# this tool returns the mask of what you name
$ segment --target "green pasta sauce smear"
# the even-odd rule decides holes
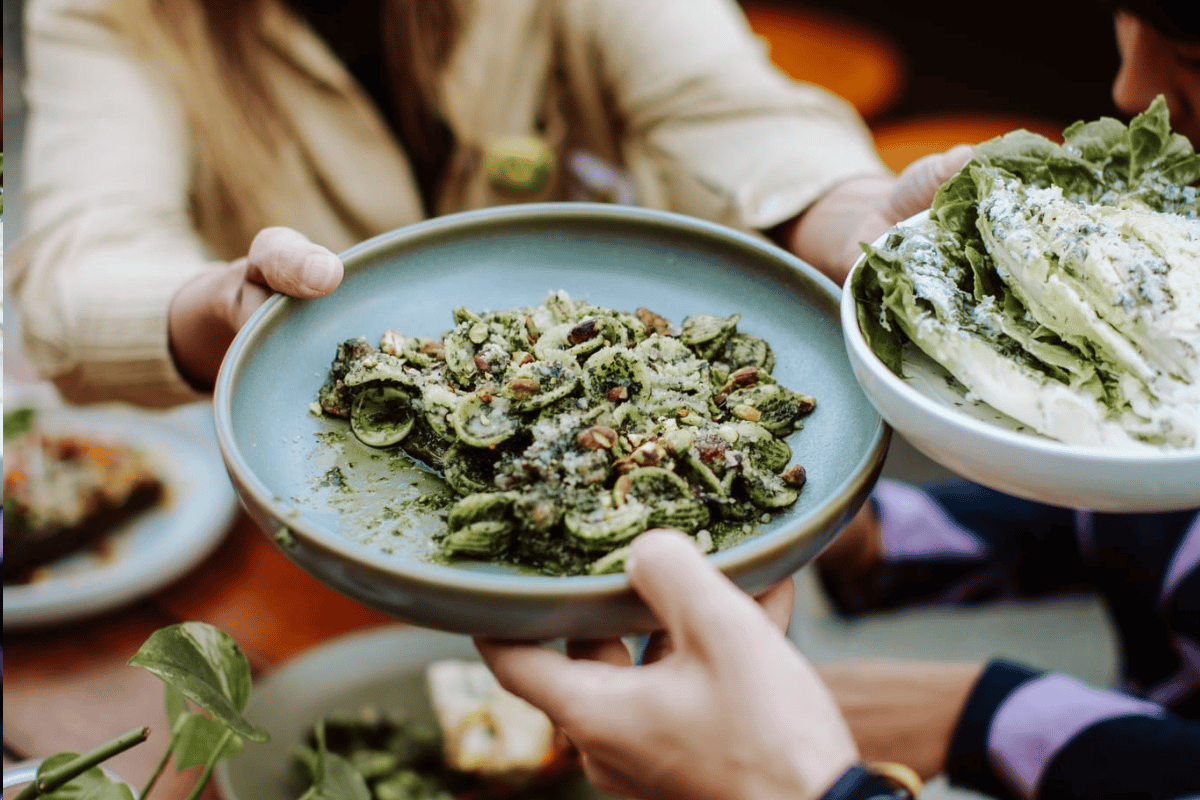
[[[437,340],[385,330],[376,346],[362,336],[340,344],[312,411],[347,421],[355,437],[372,448],[399,449],[442,476],[458,497],[447,511],[445,531],[438,534],[441,552],[448,558],[507,562],[555,575],[620,573],[630,540],[649,528],[666,526],[688,531],[706,553],[797,500],[805,481],[804,467],[793,463],[788,437],[816,407],[814,397],[779,385],[772,375],[775,357],[765,339],[737,330],[741,315],[693,314],[677,326],[645,307],[631,313],[597,306],[558,291],[536,306],[478,313],[462,307],[453,310],[454,327]]]

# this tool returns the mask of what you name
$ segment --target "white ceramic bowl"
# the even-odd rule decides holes
[[[903,352],[905,378],[897,377],[873,352],[860,331],[854,294],[847,289],[842,295],[840,308],[847,351],[856,378],[879,412],[895,430],[928,457],[968,479],[1015,496],[1051,504],[1109,512],[1147,512],[1181,510],[1200,506],[1200,449],[1137,453],[1079,447],[1045,437],[981,401],[968,399],[965,387],[916,347],[908,344]],[[860,269],[865,256],[853,268]],[[916,222],[927,211],[909,221]],[[882,246],[883,236],[874,245]]]

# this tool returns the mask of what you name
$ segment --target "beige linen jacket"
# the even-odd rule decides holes
[[[490,141],[502,135],[540,133],[549,141],[561,165],[567,153],[585,149],[630,174],[640,204],[694,215],[749,230],[762,230],[796,215],[834,185],[854,175],[886,173],[864,125],[849,105],[821,89],[792,82],[772,66],[733,0],[464,0],[465,28],[441,81],[443,112],[458,143],[436,202],[438,214],[508,202],[489,186],[480,154]],[[167,315],[170,300],[184,283],[217,261],[220,250],[193,222],[193,146],[182,105],[157,81],[153,67],[134,60],[100,13],[106,0],[30,0],[26,13],[28,119],[24,197],[29,235],[10,257],[29,357],[74,402],[120,399],[160,407],[198,398],[174,367],[168,348]],[[317,36],[281,6],[272,7],[264,33],[272,53],[271,85],[296,136],[280,156],[280,224],[292,226],[336,252],[369,236],[417,221],[424,215],[405,155],[369,100]],[[561,168],[544,192],[527,200],[567,199]]]

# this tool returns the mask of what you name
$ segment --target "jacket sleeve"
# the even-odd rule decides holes
[[[26,131],[23,196],[28,230],[10,255],[28,355],[45,377],[53,379],[68,401],[123,400],[151,406],[167,406],[199,398],[176,371],[168,347],[167,316],[170,300],[184,283],[204,268],[209,259],[191,224],[187,206],[190,157],[183,112],[127,52],[101,15],[99,4],[47,0],[28,4],[26,19],[28,126]]]
[[[870,499],[879,522],[880,566],[866,579],[848,582],[821,571],[820,576],[838,613],[853,616],[874,611],[932,604],[965,605],[1021,597],[1040,597],[1085,586],[1091,576],[1079,547],[1082,512],[1020,499],[965,480],[930,486],[918,486],[885,479],[877,482]]]
[[[796,215],[832,187],[853,176],[889,174],[876,153],[870,133],[850,104],[819,87],[795,82],[778,71],[769,60],[764,43],[754,36],[733,0],[567,0],[567,33],[598,75],[602,93],[610,97],[620,133],[624,159],[637,184],[642,203],[712,219],[745,229],[767,229]]]
[[[1171,800],[1200,795],[1200,771],[1195,768],[1200,755],[1200,723],[1178,717],[1158,704],[1112,691],[1099,690],[1062,674],[1044,673],[1004,661],[994,661],[985,669],[968,699],[952,739],[947,765],[951,783],[1001,798],[1025,800],[1082,800],[1094,798],[1135,797],[1145,800]]]

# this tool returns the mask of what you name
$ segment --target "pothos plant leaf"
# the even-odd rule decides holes
[[[254,741],[265,741],[269,738],[266,732],[244,719],[241,714],[248,700],[252,681],[248,662],[232,637],[214,626],[198,622],[184,622],[157,630],[151,635],[128,663],[147,669],[211,715],[240,737]]]
[[[134,794],[128,785],[114,781],[97,766],[87,770],[51,792],[37,796],[45,800],[134,800]],[[79,756],[75,753],[62,752],[47,758],[38,769],[39,778],[49,772],[70,762]]]
[[[168,684],[165,689],[166,699],[165,704],[171,732],[171,749],[177,771],[214,762],[238,754],[244,748],[244,740],[235,734],[226,739],[222,747],[221,742],[229,728],[221,722],[207,717],[190,709],[184,696],[176,687]]]
[[[324,720],[318,722],[314,732],[317,742],[315,757],[312,767],[312,784],[300,800],[371,800],[372,795],[362,775],[356,770],[348,759],[327,750],[325,739]]]
[[[314,784],[315,791],[311,796],[312,800],[371,800],[371,793],[362,775],[358,773],[348,759],[333,753],[326,753],[323,779],[320,784]]]

